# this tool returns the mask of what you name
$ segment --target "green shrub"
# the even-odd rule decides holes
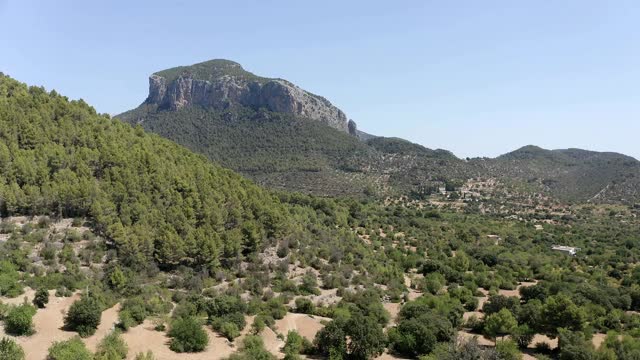
[[[71,306],[65,318],[65,328],[69,330],[78,332],[80,336],[85,337],[93,335],[100,323],[102,310],[98,301],[91,296],[85,296],[74,302]]]
[[[33,301],[33,303],[36,307],[40,308],[44,308],[49,301],[49,294],[48,290],[44,288],[41,288],[36,291]]]
[[[15,265],[7,261],[0,261],[0,295],[5,296],[11,298],[15,298],[23,293],[23,288],[19,281],[19,277],[20,277]]]
[[[274,360],[277,358],[265,349],[263,341],[259,336],[253,335],[249,335],[244,338],[242,347],[239,352],[232,354],[227,360]]]
[[[86,347],[82,340],[78,336],[66,341],[56,342],[49,348],[49,352],[47,360],[93,360],[93,356]]]
[[[509,339],[497,341],[495,349],[499,356],[501,360],[520,360],[524,357],[519,350],[517,344],[512,340]]]
[[[222,335],[230,341],[234,341],[232,340],[239,336],[240,336],[240,332],[238,328],[235,323],[229,322],[223,322],[219,329],[220,334]]]
[[[0,341],[0,359],[5,360],[25,360],[25,354],[22,348],[13,340],[9,338],[3,337]]]
[[[36,312],[36,310],[32,305],[22,304],[24,305],[17,306],[10,309],[5,319],[5,326],[7,333],[18,336],[23,335],[30,335],[34,333],[32,319]]]
[[[142,353],[142,352],[137,354],[134,360],[153,360],[155,359],[153,353],[150,351],[146,352],[148,353]]]
[[[10,309],[10,306],[7,304],[5,304],[0,301],[0,320],[6,319],[5,318],[7,314]]]
[[[121,310],[119,313],[118,318],[118,322],[117,326],[124,331],[128,331],[131,327],[138,325],[138,324],[133,318],[130,312],[126,310]]]
[[[534,338],[535,332],[526,325],[520,325],[513,331],[512,338],[518,345],[521,348],[527,348]]]
[[[95,360],[118,360],[125,359],[127,355],[128,351],[128,347],[124,341],[121,337],[119,331],[114,331],[109,334],[102,340],[98,346],[97,351],[95,355]]]
[[[120,311],[120,319],[122,324],[124,320],[130,320],[128,323],[126,328],[134,326],[141,324],[145,320],[148,315],[144,301],[141,298],[137,297],[135,298],[129,299],[123,302],[122,307]]]
[[[295,303],[295,311],[298,313],[313,314],[315,309],[315,306],[311,300],[307,298],[296,298]]]
[[[283,350],[285,355],[292,358],[299,354],[303,351],[304,342],[304,338],[295,331],[289,331],[287,336]]]
[[[168,334],[168,336],[172,338],[170,344],[170,348],[172,351],[180,353],[185,352],[199,352],[205,349],[209,341],[208,336],[202,328],[201,324],[195,319],[191,317],[187,317],[185,318],[180,318],[174,321]]]
[[[73,295],[73,292],[69,289],[67,287],[61,286],[63,287],[58,287],[56,290],[55,296],[58,297],[69,297]]]

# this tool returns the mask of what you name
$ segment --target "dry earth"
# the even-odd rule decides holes
[[[76,333],[62,330],[64,323],[64,315],[66,311],[73,302],[80,298],[79,292],[70,297],[54,297],[54,291],[50,291],[50,300],[45,309],[39,309],[33,318],[34,327],[36,331],[34,335],[26,337],[24,336],[18,337],[8,336],[14,339],[25,350],[26,360],[42,360],[46,358],[50,346],[53,342],[66,340],[76,335]],[[4,303],[8,303],[16,299],[1,299]],[[4,327],[0,331],[0,337],[5,336]],[[21,303],[22,297],[20,297],[18,303]]]

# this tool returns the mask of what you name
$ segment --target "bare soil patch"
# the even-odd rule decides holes
[[[50,291],[50,300],[45,309],[38,309],[37,313],[33,316],[33,321],[36,333],[32,336],[10,337],[23,347],[26,356],[26,360],[42,360],[46,358],[49,348],[53,342],[66,340],[78,334],[74,332],[64,331],[62,328],[64,324],[64,315],[73,302],[79,299],[80,295],[77,293],[70,297],[54,297],[54,291]],[[4,326],[0,331],[0,337],[7,336],[4,331]],[[23,302],[19,300],[18,304]],[[6,299],[2,299],[4,303]]]
[[[289,313],[282,319],[276,321],[276,330],[286,336],[289,331],[294,330],[312,342],[317,332],[325,326],[321,322],[322,320],[331,321],[331,319],[317,316],[312,317],[312,316],[305,314],[299,314]]]

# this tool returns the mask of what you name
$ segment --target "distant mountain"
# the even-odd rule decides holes
[[[218,59],[187,66],[176,67],[151,74],[149,81],[149,95],[145,102],[146,105],[162,110],[177,110],[190,105],[198,105],[209,109],[222,110],[239,106],[257,109],[263,108],[271,111],[291,114],[318,121],[344,132],[356,135],[356,122],[348,122],[344,113],[324,98],[306,91],[285,80],[261,77],[244,70],[240,64],[227,60]]]
[[[640,198],[640,161],[625,155],[609,152],[599,152],[576,149],[546,150],[536,146],[529,145],[501,156],[489,162],[483,162],[486,173],[498,177],[520,180],[556,197],[568,201],[635,201]]]
[[[547,150],[534,146],[527,146],[494,159],[460,160],[447,150],[433,150],[402,139],[370,135],[362,131],[341,111],[324,98],[310,93],[285,80],[261,77],[245,70],[237,63],[227,60],[213,60],[202,63],[160,71],[149,77],[149,96],[139,107],[119,115],[120,119],[173,140],[268,187],[324,195],[355,195],[373,192],[383,195],[410,195],[420,197],[436,192],[441,187],[456,188],[473,178],[481,177],[494,178],[510,184],[513,191],[542,193],[564,201],[579,202],[593,201],[616,202],[640,202],[640,162],[630,157],[613,153],[601,153],[576,149]]]

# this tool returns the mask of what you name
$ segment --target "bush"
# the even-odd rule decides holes
[[[5,296],[11,298],[17,297],[23,293],[23,288],[19,281],[19,274],[16,268],[13,264],[8,261],[0,261],[0,295]]]
[[[36,307],[40,308],[44,308],[49,301],[49,294],[48,290],[44,288],[41,288],[36,291],[33,301],[33,303]]]
[[[56,290],[55,296],[58,297],[69,297],[73,295],[73,292],[69,289],[68,288],[63,286],[64,287],[58,287]]]
[[[13,340],[9,338],[3,337],[5,338],[0,339],[0,359],[7,360],[25,360],[25,355],[23,349]]]
[[[519,325],[513,332],[512,338],[517,344],[521,348],[527,348],[532,341],[536,333],[526,325]]]
[[[243,345],[240,352],[232,354],[227,360],[274,360],[277,358],[266,350],[264,346],[263,340],[258,336],[252,335],[248,335],[243,341]]]
[[[80,338],[77,336],[69,340],[60,342],[56,342],[49,348],[49,352],[47,360],[92,360],[93,357]]]
[[[278,320],[283,318],[287,314],[287,310],[283,304],[282,299],[278,298],[274,298],[269,300],[266,305],[265,313]]]
[[[321,355],[328,357],[332,354],[343,354],[346,347],[346,335],[341,325],[335,320],[329,323],[317,333],[314,339],[314,346],[317,352]]]
[[[119,313],[118,318],[118,322],[117,326],[122,330],[126,332],[127,331],[132,327],[138,325],[134,319],[133,318],[130,312],[125,310],[121,310]]]
[[[180,353],[185,352],[199,352],[204,350],[208,343],[208,336],[202,328],[201,324],[195,319],[191,317],[184,318],[180,318],[174,321],[168,334],[172,339],[170,343],[170,348],[172,351]]]
[[[153,360],[155,359],[153,353],[150,351],[146,352],[148,353],[142,353],[142,352],[137,354],[134,360]]]
[[[497,341],[495,349],[501,360],[520,360],[524,357],[520,352],[516,343],[509,339],[507,340],[503,340]]]
[[[145,320],[148,315],[144,301],[140,298],[134,298],[126,300],[122,305],[119,315],[119,327],[126,331],[131,327],[141,324]]]
[[[5,319],[6,315],[7,315],[10,308],[9,305],[5,304],[0,301],[0,320],[1,320]]]
[[[283,349],[285,356],[290,357],[294,357],[302,352],[304,344],[303,339],[305,339],[295,331],[289,331],[287,335],[286,341]]]
[[[74,302],[70,308],[65,318],[65,328],[69,330],[78,332],[79,336],[86,337],[93,335],[100,323],[102,310],[97,300],[90,296],[84,296],[79,300]]]
[[[128,351],[128,347],[124,341],[121,337],[119,332],[115,331],[112,332],[103,339],[98,346],[98,348],[94,360],[118,360],[125,359],[127,355]]]
[[[306,298],[297,298],[295,301],[295,311],[298,313],[313,314],[315,309],[315,307],[313,303],[310,299]]]
[[[18,336],[23,335],[30,335],[34,333],[32,319],[36,312],[36,309],[30,305],[24,304],[19,306],[11,308],[8,313],[5,320],[5,326],[7,333]]]
[[[390,347],[395,351],[401,354],[412,356],[428,354],[433,350],[437,342],[436,336],[431,328],[429,323],[426,323],[417,318],[403,320],[399,323],[398,327],[394,328],[389,331],[389,335]]]
[[[240,332],[238,328],[235,323],[229,322],[223,322],[219,329],[220,334],[222,335],[230,341],[234,341],[232,340],[239,336],[240,336]]]

